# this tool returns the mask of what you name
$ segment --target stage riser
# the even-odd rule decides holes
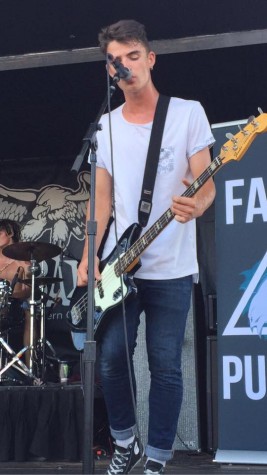
[[[12,460],[21,462],[36,458],[42,460],[62,460],[77,461],[82,460],[83,440],[83,392],[81,386],[58,386],[51,387],[0,387],[0,462]],[[109,434],[104,402],[102,398],[95,398],[94,405],[94,445],[100,445],[110,451]]]

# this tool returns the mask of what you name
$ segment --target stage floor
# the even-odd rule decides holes
[[[267,473],[267,465],[245,465],[221,464],[213,461],[213,456],[205,453],[176,451],[173,461],[166,466],[165,474],[190,475],[196,474],[241,475],[247,474],[256,475],[262,475]],[[0,463],[0,474],[58,474],[62,475],[73,474],[82,474],[84,468],[82,463],[74,463],[63,461],[56,461],[52,462],[42,461],[35,461],[33,462],[4,462]],[[94,474],[104,474],[109,463],[109,459],[96,460]],[[143,474],[142,462],[131,472],[134,475]]]
[[[42,387],[0,387],[0,475],[17,474],[81,474],[86,473],[82,460],[83,435],[84,424],[83,411],[83,392],[80,385],[57,385]],[[216,474],[220,475],[267,474],[267,465],[232,464],[213,462],[213,455],[204,452],[176,450],[172,461],[168,463],[165,473],[178,475],[187,474]],[[97,447],[102,447],[110,455],[110,439],[103,399],[96,394],[94,404],[94,442]],[[101,459],[95,459],[94,474],[104,474],[111,458],[101,456]],[[142,474],[144,463],[140,463],[131,473],[135,475]]]

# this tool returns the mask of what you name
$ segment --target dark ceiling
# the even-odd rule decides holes
[[[266,27],[267,4],[265,0],[238,1],[214,0],[145,0],[141,2],[65,0],[0,0],[0,57],[13,55],[97,46],[97,33],[101,27],[121,18],[131,17],[145,23],[150,40],[178,38],[200,35],[208,35],[234,31],[262,29]],[[106,76],[104,62],[97,61],[84,63],[45,67],[0,71],[0,93],[1,101],[0,124],[0,160],[7,160],[28,157],[64,156],[75,157],[82,145],[82,139],[89,123],[93,121],[106,94]],[[210,122],[215,123],[243,119],[252,114],[257,115],[257,106],[267,111],[266,72],[267,43],[254,45],[159,55],[153,75],[156,86],[164,93],[200,100],[206,109]],[[122,98],[118,90],[113,97],[113,105],[119,104]]]
[[[261,29],[266,27],[266,0],[143,0],[138,1],[134,0],[27,0],[0,0],[0,55],[25,53],[41,51],[97,46],[97,36],[101,27],[123,18],[134,18],[146,25],[148,35],[151,40],[157,39],[178,38],[196,35],[204,35],[234,31]]]

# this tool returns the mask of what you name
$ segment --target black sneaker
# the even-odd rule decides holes
[[[130,473],[130,472],[136,465],[141,459],[143,454],[143,450],[142,445],[137,437],[135,435],[133,442],[126,448],[121,447],[115,444],[115,450],[110,464],[106,472],[107,475],[126,474]]]
[[[145,465],[144,470],[144,474],[163,474],[164,472],[164,467],[161,463],[150,460],[148,460]]]

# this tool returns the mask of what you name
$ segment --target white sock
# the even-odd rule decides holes
[[[127,448],[129,444],[131,444],[133,442],[134,438],[134,436],[131,436],[131,437],[127,439],[121,440],[116,439],[115,443],[117,443],[115,444],[121,447],[126,448]]]
[[[147,463],[149,460],[156,462],[160,464],[164,467],[166,466],[166,461],[164,461],[153,458],[148,457],[147,459]]]

